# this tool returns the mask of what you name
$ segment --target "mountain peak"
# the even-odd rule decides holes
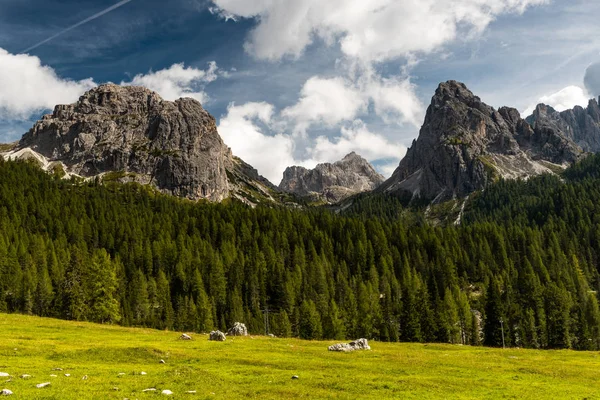
[[[563,164],[575,161],[581,155],[581,148],[560,134],[560,129],[535,129],[521,118],[517,110],[506,107],[496,110],[483,102],[462,83],[454,81],[440,83],[433,97],[418,137],[390,179],[383,184],[380,189],[392,193],[405,193],[428,200],[441,201],[464,196],[483,187],[490,181],[500,177],[511,178],[526,177],[559,168]],[[538,108],[539,113],[552,113],[546,108]]]
[[[195,200],[202,199],[217,201],[233,196],[250,205],[263,201],[275,202],[273,195],[279,194],[275,186],[259,175],[256,170],[233,155],[218,133],[215,118],[202,108],[199,102],[190,98],[179,99],[173,102],[164,100],[156,93],[143,87],[133,86],[121,86],[110,83],[94,88],[82,95],[76,103],[68,105],[57,105],[52,114],[46,115],[39,121],[21,139],[14,154],[32,154],[46,166],[59,165],[69,174],[88,178],[95,177],[104,180],[132,181],[143,184],[149,184],[166,193]]]
[[[288,167],[285,171],[279,187],[284,191],[306,197],[310,197],[316,200],[322,200],[333,203],[340,201],[352,195],[362,192],[372,190],[384,181],[384,177],[377,173],[371,164],[355,152],[351,152],[341,160],[334,163],[325,163],[319,164],[313,169],[296,166]]]

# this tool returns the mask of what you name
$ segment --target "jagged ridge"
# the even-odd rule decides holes
[[[531,125],[524,120],[516,109],[507,107],[496,110],[484,103],[462,83],[449,81],[439,85],[433,97],[418,137],[413,143],[393,174],[379,189],[387,193],[398,194],[408,194],[430,201],[439,202],[457,197],[463,197],[476,190],[482,189],[489,182],[499,177],[512,178],[526,178],[530,176],[561,169],[582,157],[584,151],[559,129],[542,123]]]
[[[279,187],[283,191],[305,197],[311,197],[315,200],[321,200],[332,203],[340,201],[352,195],[374,189],[384,181],[384,177],[378,173],[369,162],[357,154],[352,152],[339,161],[332,163],[326,163],[318,164],[313,170],[298,166],[288,167],[285,171]]]

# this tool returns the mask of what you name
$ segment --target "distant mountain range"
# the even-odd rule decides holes
[[[484,103],[460,82],[448,81],[439,85],[428,108],[420,133],[391,177],[386,181],[366,160],[353,152],[337,162],[321,164],[311,170],[296,166],[287,168],[279,186],[272,184],[244,161],[234,156],[218,134],[215,120],[197,101],[187,98],[172,102],[163,100],[158,94],[142,87],[124,87],[112,84],[102,85],[87,92],[73,105],[56,105],[52,114],[46,115],[13,146],[3,146],[5,159],[34,159],[42,168],[70,176],[149,184],[166,193],[195,200],[221,201],[232,196],[250,205],[261,203],[295,203],[298,197],[318,202],[335,203],[359,193],[371,191],[434,202],[463,197],[500,178],[525,178],[543,173],[558,172],[590,152],[600,152],[600,107],[594,98],[587,106],[560,112],[542,104],[524,120],[516,109],[505,107],[496,110]]]

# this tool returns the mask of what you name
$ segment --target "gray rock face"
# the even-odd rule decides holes
[[[218,331],[211,331],[209,335],[209,340],[212,341],[221,341],[221,342],[226,340],[226,336],[223,332],[216,330]]]
[[[417,140],[415,140],[391,178],[381,185],[379,190],[389,193],[417,197],[430,201],[438,202],[467,195],[499,177],[510,178],[522,178],[559,169],[579,159],[583,153],[582,149],[566,136],[560,128],[541,123],[532,126],[522,119],[516,109],[506,107],[496,110],[484,103],[461,83],[454,81],[449,81],[439,85],[433,97]]]
[[[588,104],[587,109],[577,106],[571,109],[560,112],[555,111],[552,107],[541,104],[537,106],[533,114],[526,119],[536,131],[560,131],[567,138],[587,152],[600,152],[600,109],[598,101],[591,99]]]
[[[248,335],[247,330],[245,324],[239,322],[235,322],[233,326],[227,331],[227,336],[246,336]]]
[[[371,349],[368,343],[367,339],[362,338],[355,341],[348,343],[339,343],[328,347],[328,351],[345,352],[349,352],[357,350],[369,350]]]
[[[56,106],[52,114],[44,116],[20,141],[19,148],[30,148],[50,160],[62,162],[71,172],[84,177],[96,176],[108,172],[118,172],[117,177],[153,185],[164,192],[192,199],[204,199],[219,201],[229,196],[229,190],[226,169],[232,162],[232,156],[217,132],[215,120],[196,100],[185,98],[172,102],[161,99],[156,93],[142,87],[122,87],[111,83],[93,89],[83,95],[76,104]]]
[[[288,167],[285,171],[279,187],[283,191],[305,197],[311,197],[324,200],[333,203],[337,202],[357,193],[373,190],[384,181],[384,177],[378,173],[365,159],[353,152],[334,164],[328,163],[319,164],[312,170],[297,166]]]

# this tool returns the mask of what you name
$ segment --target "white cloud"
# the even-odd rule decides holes
[[[409,123],[418,128],[422,123],[425,109],[415,93],[415,88],[408,78],[400,78],[396,77],[388,79],[376,76],[378,77],[371,78],[366,88],[366,90],[373,100],[376,114],[382,117],[385,121],[389,122],[396,121]]]
[[[285,109],[281,112],[281,116],[296,123],[295,132],[304,133],[312,125],[324,125],[328,127],[333,127],[344,122],[349,122],[362,115],[369,113],[369,103],[373,102],[375,114],[388,123],[394,123],[398,124],[409,123],[416,127],[420,127],[423,116],[423,107],[415,92],[415,88],[407,77],[383,78],[373,72],[372,68],[354,68],[355,81],[338,77],[330,78],[312,77],[305,82],[300,94],[300,98],[296,104]]]
[[[34,114],[53,107],[57,104],[75,102],[83,92],[97,85],[92,79],[77,81],[60,78],[51,67],[43,65],[38,57],[23,54],[13,55],[0,47],[0,118],[20,120],[29,118]]]
[[[286,168],[293,165],[298,165],[313,169],[317,163],[338,161],[353,150],[370,161],[385,159],[399,160],[406,152],[405,146],[392,143],[381,135],[370,132],[362,121],[357,120],[348,126],[342,127],[339,136],[332,138],[322,136],[312,139],[301,138],[291,132],[285,130],[286,123],[278,117],[272,104],[251,102],[239,106],[231,104],[226,115],[220,119],[218,130],[225,143],[232,148],[232,152],[254,167],[264,176],[277,185],[280,181]],[[304,143],[302,156],[296,157],[297,150]]]
[[[123,81],[120,85],[128,85],[143,86],[160,94],[164,99],[173,101],[182,97],[189,97],[194,98],[202,103],[207,102],[209,98],[203,89],[206,84],[212,82],[217,79],[219,70],[215,61],[209,63],[208,69],[204,70],[192,67],[187,67],[182,63],[173,65],[169,68],[146,74],[137,74],[131,81],[127,82]]]
[[[301,96],[297,104],[287,108],[282,111],[282,116],[288,118],[295,120],[298,124],[298,129],[304,130],[311,124],[321,123],[331,127],[343,121],[354,119],[359,112],[365,110],[368,104],[368,100],[364,96],[352,83],[340,77],[325,79],[315,76],[306,81],[301,91]]]
[[[231,147],[233,153],[254,167],[263,175],[273,183],[278,184],[286,167],[294,165],[295,161],[293,156],[294,146],[294,140],[290,136],[282,134],[269,134],[274,124],[273,118],[274,108],[270,103],[255,103],[251,102],[240,106],[230,104],[227,115],[221,118],[218,128],[219,133],[227,145]]]
[[[586,106],[591,97],[584,88],[576,86],[568,86],[554,93],[540,97],[536,103],[531,105],[521,113],[525,117],[531,115],[538,104],[542,103],[550,106],[559,111],[563,111],[572,108],[577,105]]]
[[[23,54],[13,55],[0,47],[0,118],[7,120],[25,120],[47,109],[53,109],[56,104],[69,104],[77,101],[83,93],[98,85],[91,79],[76,81],[60,78],[53,68],[42,64],[38,57]],[[186,68],[183,64],[175,64],[167,69],[136,76],[129,82],[122,82],[123,85],[141,85],[157,92],[164,98],[168,100],[174,100],[181,97],[192,97],[202,102],[206,102],[208,97],[203,90],[204,86],[223,74],[218,68],[215,62],[211,62],[206,70],[189,67]]]
[[[316,138],[314,147],[312,149],[312,159],[318,162],[333,162],[341,159],[350,152],[354,151],[370,161],[381,159],[397,159],[398,161],[406,154],[406,148],[400,144],[392,143],[383,136],[370,132],[365,123],[360,120],[356,120],[350,126],[341,128],[341,135],[332,139],[325,136],[321,136]]]
[[[544,4],[549,0],[336,0],[261,0],[257,1],[237,0],[212,0],[225,13],[245,18],[256,18],[259,22],[250,35],[246,44],[246,50],[260,59],[275,60],[287,55],[297,58],[317,37],[328,43],[338,42],[345,55],[367,61],[383,61],[415,52],[427,53],[436,50],[446,42],[456,39],[459,33],[473,34],[484,30],[496,16],[511,12],[522,13],[528,6]]]

